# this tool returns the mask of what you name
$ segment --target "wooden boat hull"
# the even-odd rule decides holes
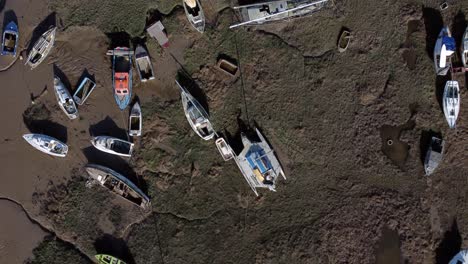
[[[46,135],[38,134],[26,134],[22,136],[29,144],[38,150],[49,155],[60,157],[66,157],[68,150],[68,146],[62,142],[52,137]]]
[[[129,136],[141,136],[142,132],[142,117],[141,108],[138,102],[136,102],[133,106],[130,113],[129,120]]]
[[[123,110],[129,105],[132,94],[132,58],[131,53],[129,49],[125,47],[121,47],[114,49],[113,60],[113,91],[114,97],[118,106],[120,110]],[[124,81],[118,76],[126,76]]]
[[[55,42],[55,36],[57,28],[53,27],[44,33],[34,45],[32,49],[29,53],[26,62],[33,70],[35,68],[43,62],[50,52]]]
[[[78,110],[73,99],[68,90],[58,76],[54,76],[54,89],[57,101],[59,106],[62,110],[67,116],[67,117],[71,119],[75,119],[79,116],[78,111]]]
[[[443,100],[443,110],[447,121],[450,128],[455,128],[460,108],[460,96],[459,85],[457,81],[447,81],[445,87],[442,102]]]
[[[133,150],[134,144],[127,141],[112,137],[106,136],[98,136],[91,139],[91,141],[92,145],[97,149],[104,152],[115,155],[126,157],[131,157]]]
[[[350,41],[350,35],[351,35],[349,31],[345,30],[343,30],[338,41],[338,51],[341,53],[346,51],[349,45]]]
[[[146,50],[140,45],[136,47],[135,54],[135,59],[137,68],[139,75],[141,81],[144,82],[155,79],[154,74],[153,67],[149,56]]]
[[[7,25],[3,32],[2,47],[1,55],[5,55],[16,56],[17,49],[19,38],[19,34],[17,24],[12,21],[7,24]]]
[[[192,8],[191,7],[187,5],[186,0],[182,0],[182,2],[187,18],[192,26],[194,28],[201,33],[203,33],[205,28],[205,17],[204,12],[200,3],[199,0],[193,0],[196,1],[196,7]]]
[[[90,95],[95,88],[97,84],[87,77],[85,77],[82,81],[79,86],[76,90],[73,96],[74,101],[79,105],[83,105],[84,103]]]

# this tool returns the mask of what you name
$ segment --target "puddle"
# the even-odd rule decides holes
[[[385,155],[392,160],[395,164],[401,168],[403,168],[407,158],[409,150],[409,145],[405,142],[399,140],[402,131],[406,130],[410,130],[414,128],[415,124],[414,120],[410,120],[403,125],[397,126],[383,125],[380,129],[380,134],[382,141],[382,150]]]
[[[387,227],[382,229],[382,235],[377,245],[377,248],[375,252],[376,258],[376,264],[398,264],[402,263],[401,259],[400,242],[398,232]]]

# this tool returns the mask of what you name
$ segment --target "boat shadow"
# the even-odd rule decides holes
[[[439,33],[443,26],[444,26],[443,21],[441,14],[438,10],[431,8],[423,7],[422,11],[426,34],[426,50],[427,54],[431,60],[435,60],[433,54],[436,41]]]
[[[67,135],[67,127],[49,120],[32,120],[23,115],[23,120],[26,126],[31,133],[44,134],[55,138],[65,143],[66,143],[68,138]]]
[[[451,226],[450,230],[446,231],[442,240],[439,245],[435,250],[436,256],[436,263],[449,263],[452,258],[460,251],[462,243],[462,239],[459,231],[456,219],[454,219]]]
[[[6,0],[0,0],[0,14],[2,12],[5,7],[6,3]]]
[[[56,14],[57,13],[53,12],[47,16],[44,20],[39,23],[37,27],[33,30],[31,38],[27,48],[27,52],[29,55],[29,53],[38,39],[40,38],[40,36],[53,26],[56,26]]]
[[[180,85],[187,89],[188,92],[196,99],[209,115],[210,114],[206,95],[196,82],[184,71],[179,70],[176,78]]]
[[[108,116],[103,120],[93,125],[90,125],[89,130],[90,135],[93,136],[104,136],[102,135],[114,137],[121,139],[128,140],[128,137],[127,130],[121,128],[115,123],[113,119]]]
[[[443,112],[443,97],[445,86],[447,82],[447,81],[451,80],[451,74],[449,73],[445,76],[443,76],[437,75],[436,79],[435,88],[436,98],[439,105],[441,111]]]
[[[420,145],[419,143],[420,149],[420,160],[422,165],[424,166],[426,155],[429,148],[431,144],[431,140],[434,136],[442,139],[442,136],[440,132],[436,132],[432,130],[424,130],[421,132]]]
[[[66,89],[70,92],[72,92],[71,86],[72,87],[70,82],[68,78],[62,70],[55,64],[53,64],[53,70],[54,76],[57,76],[65,86]]]
[[[97,239],[93,244],[95,249],[98,254],[105,254],[113,256],[120,259],[126,263],[131,264],[135,264],[135,261],[124,239],[115,237],[109,234],[105,234]]]
[[[108,48],[111,49],[113,49],[119,47],[125,47],[130,48],[130,35],[126,32],[121,31],[119,32],[115,31],[117,32],[107,33],[106,32],[106,36],[110,39]]]

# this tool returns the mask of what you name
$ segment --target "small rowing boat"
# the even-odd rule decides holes
[[[58,104],[65,114],[72,120],[77,118],[78,116],[78,110],[68,90],[58,76],[54,76],[54,89]]]
[[[98,136],[91,139],[91,141],[92,145],[99,150],[110,154],[127,157],[131,157],[133,150],[134,144],[130,142],[116,138],[108,136]]]
[[[138,102],[136,102],[133,106],[130,112],[129,121],[129,135],[132,136],[141,136],[142,130],[142,117],[141,108]]]
[[[224,160],[225,161],[227,161],[233,158],[234,156],[233,152],[231,148],[227,143],[224,138],[220,137],[221,138],[216,139],[215,143],[217,148]]]
[[[36,68],[40,63],[42,63],[47,56],[50,52],[55,42],[55,37],[57,28],[56,27],[52,27],[42,35],[39,39],[34,45],[32,49],[29,53],[28,57],[25,64],[28,64],[31,68],[32,69]]]
[[[10,21],[7,25],[3,32],[2,47],[1,55],[7,55],[16,56],[17,48],[18,44],[19,34],[17,25],[14,21]]]
[[[146,82],[146,81],[155,79],[154,75],[153,68],[150,58],[146,50],[140,45],[138,45],[135,51],[135,59],[140,79],[142,82]]]
[[[95,88],[96,87],[96,83],[89,78],[85,77],[80,84],[76,90],[73,96],[74,101],[79,105],[85,104],[84,103]]]
[[[35,148],[42,152],[53,156],[62,157],[66,157],[68,150],[68,146],[60,141],[52,137],[46,135],[40,134],[26,134],[22,136],[27,142]]]
[[[344,29],[340,35],[338,42],[338,51],[341,53],[347,50],[348,47],[350,42],[351,36],[350,32]]]
[[[441,139],[436,137],[432,137],[431,140],[430,146],[426,154],[424,166],[425,172],[427,176],[431,175],[435,170],[438,166],[442,159],[443,155],[444,145],[444,141]]]

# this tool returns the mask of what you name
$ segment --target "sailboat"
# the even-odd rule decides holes
[[[463,36],[462,45],[462,58],[463,66],[466,68],[468,68],[468,27],[467,27]]]
[[[22,136],[27,142],[35,148],[42,152],[53,156],[62,157],[66,157],[68,150],[68,146],[60,141],[52,137],[46,135],[40,134],[26,134]]]
[[[451,33],[448,27],[443,27],[439,34],[435,45],[434,52],[434,60],[435,70],[438,75],[446,75],[451,67],[451,58],[455,51],[455,39],[451,35]]]
[[[457,118],[459,113],[460,107],[460,98],[459,85],[457,81],[447,81],[444,91],[443,96],[443,110],[447,121],[450,128],[455,128]]]
[[[78,116],[78,110],[74,101],[68,90],[58,76],[54,76],[54,89],[57,101],[60,107],[67,116],[72,120],[77,118]]]
[[[201,5],[199,1],[200,0],[182,0],[184,8],[187,18],[192,26],[198,31],[203,34],[205,27],[205,16]]]
[[[28,57],[25,64],[28,64],[31,68],[32,69],[36,68],[40,63],[42,63],[47,56],[50,52],[55,42],[55,38],[57,27],[52,27],[42,35],[39,39],[34,45],[32,49],[29,53]]]
[[[452,258],[448,264],[468,264],[468,251],[467,249],[463,249],[456,255]]]
[[[258,3],[240,6],[235,6],[234,9],[239,15],[241,21],[239,23],[231,25],[230,28],[234,28],[246,25],[256,25],[263,24],[267,22],[277,21],[287,19],[301,17],[312,14],[323,8],[328,1],[329,0],[320,0],[316,1],[310,0],[280,0],[278,1],[274,1]]]
[[[215,133],[211,124],[208,113],[206,111],[194,97],[182,86],[176,81],[177,84],[181,90],[181,98],[185,114],[188,121],[193,130],[204,140],[209,140],[213,138]]]

